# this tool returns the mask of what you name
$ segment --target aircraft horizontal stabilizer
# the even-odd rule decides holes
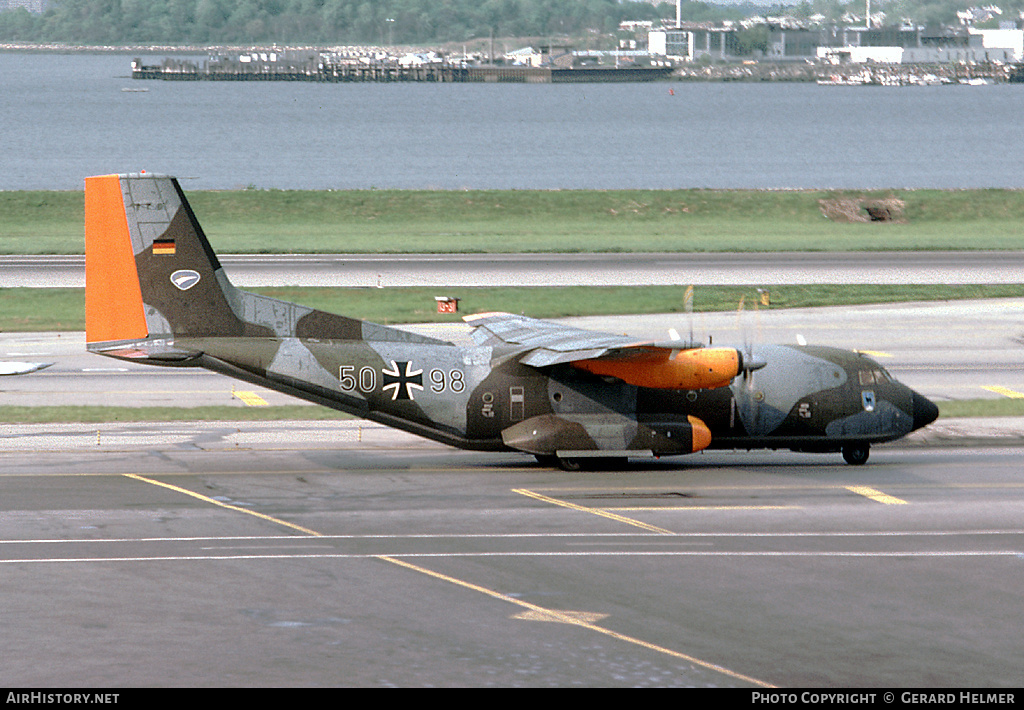
[[[9,362],[0,362],[0,376],[24,374],[44,369],[52,365],[53,363],[10,362]]]

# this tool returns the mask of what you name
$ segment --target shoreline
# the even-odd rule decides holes
[[[677,65],[670,74],[658,81],[685,83],[695,82],[812,83],[833,86],[856,86],[977,85],[987,83],[1010,83],[1024,79],[1024,75],[1014,65],[945,63],[914,64],[834,64],[823,62],[793,61],[781,62],[760,60],[749,62],[740,61],[728,63],[687,63]],[[185,56],[225,54],[259,51],[292,52],[339,52],[356,50],[366,52],[382,50],[421,51],[428,48],[421,47],[362,45],[314,45],[266,44],[238,45],[228,44],[206,45],[133,44],[125,45],[79,45],[59,43],[38,43],[0,42],[0,53],[65,54],[158,55]]]

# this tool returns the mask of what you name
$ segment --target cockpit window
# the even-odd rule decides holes
[[[858,375],[860,385],[865,386],[886,382],[891,379],[887,372],[881,368],[869,370],[859,370]]]

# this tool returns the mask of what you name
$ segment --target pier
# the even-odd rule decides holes
[[[991,63],[873,64],[844,64],[766,61],[737,64],[686,64],[674,67],[658,67],[629,64],[618,67],[590,64],[569,67],[550,65],[539,66],[471,64],[447,61],[405,65],[391,58],[381,60],[321,54],[297,57],[264,52],[254,52],[250,55],[218,55],[202,62],[169,58],[156,65],[144,65],[138,58],[132,61],[132,78],[171,81],[291,81],[333,83],[356,82],[513,83],[586,83],[641,82],[672,78],[679,81],[813,82],[838,85],[888,85],[1006,83],[1024,83],[1024,65]]]
[[[335,61],[323,56],[312,56],[300,59],[258,53],[256,58],[249,57],[247,61],[220,56],[201,62],[168,58],[158,65],[144,65],[139,58],[132,61],[132,79],[179,81],[294,81],[331,83],[356,82],[512,83],[638,82],[666,78],[671,72],[671,68],[638,66],[622,68],[594,66],[568,68],[503,65],[468,65],[443,62],[417,65],[404,65],[394,62]]]

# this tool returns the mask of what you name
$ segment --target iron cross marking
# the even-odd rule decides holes
[[[410,400],[414,399],[412,392],[413,389],[423,390],[423,383],[422,368],[411,372],[411,363],[391,361],[391,369],[383,369],[383,391],[392,389],[392,400],[406,399]]]

